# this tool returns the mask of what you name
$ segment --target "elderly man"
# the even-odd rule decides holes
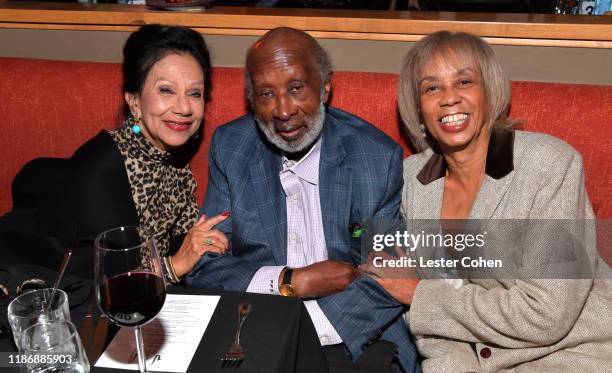
[[[383,133],[361,119],[340,110],[325,106],[331,90],[331,67],[327,54],[313,38],[303,32],[288,28],[277,28],[267,33],[249,49],[247,57],[247,94],[254,111],[217,129],[212,139],[209,164],[210,176],[203,212],[209,216],[227,211],[231,212],[231,219],[216,226],[231,240],[231,252],[223,256],[205,255],[186,280],[188,285],[301,297],[305,302],[333,371],[340,367],[352,372],[391,372],[397,366],[407,372],[419,371],[416,351],[408,331],[400,318],[402,307],[385,293],[377,283],[365,276],[359,276],[355,266],[360,262],[360,241],[350,235],[349,224],[373,218],[400,218],[399,206],[402,184],[402,149]],[[398,359],[394,358],[396,346]]]

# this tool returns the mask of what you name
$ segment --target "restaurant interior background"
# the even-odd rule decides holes
[[[557,2],[553,0],[536,1],[532,0],[405,0],[401,1],[395,0],[217,0],[216,4],[223,5],[254,6],[267,6],[301,8],[371,9],[384,10],[409,10],[487,12],[538,13],[553,13]]]
[[[212,4],[220,6],[244,6],[290,8],[342,9],[396,10],[448,11],[457,12],[483,12],[506,13],[586,13],[591,14],[595,1],[573,0],[215,0]],[[29,1],[78,2],[118,3],[141,4],[146,0],[25,0]],[[24,1],[22,0],[8,0],[12,1]]]
[[[469,32],[483,37],[493,46],[510,78],[516,81],[612,85],[610,65],[612,58],[612,16],[571,15],[572,11],[588,10],[595,2],[567,0],[229,0],[214,0],[210,9],[176,11],[154,10],[144,5],[144,0],[0,0],[0,59],[26,59],[27,66],[44,65],[46,60],[61,61],[82,61],[99,63],[101,73],[117,67],[122,59],[122,47],[129,34],[143,24],[154,23],[180,24],[191,27],[203,34],[212,52],[213,67],[244,67],[246,51],[253,42],[269,29],[284,25],[304,30],[316,37],[331,55],[335,70],[397,74],[403,55],[423,36],[442,29]],[[31,144],[45,142],[60,148],[51,137],[34,137],[39,131],[28,133],[26,140],[9,137],[19,129],[5,125],[2,137],[4,144]],[[37,122],[51,122],[50,129],[59,128],[58,132],[73,132],[82,130],[79,122],[53,122],[55,112],[42,113],[34,112]],[[47,90],[65,91],[80,101],[80,87],[67,82],[50,81]],[[580,107],[606,105],[611,97],[587,101],[578,97],[570,103]],[[43,101],[47,99],[31,81],[23,80],[23,87],[33,89],[32,101]],[[95,121],[97,113],[86,113],[65,105],[88,122]],[[24,110],[11,110],[16,119],[33,111],[24,105]],[[31,72],[38,81],[44,80],[43,72],[35,70]],[[100,91],[96,98],[102,103],[109,92]],[[5,158],[4,167],[14,160]]]
[[[260,6],[267,6],[297,8],[319,8],[352,9],[402,10],[446,11],[461,12],[486,12],[509,13],[553,13],[560,2],[555,0],[276,0],[217,0],[217,5]],[[567,1],[565,6],[572,7],[576,5],[577,1]]]

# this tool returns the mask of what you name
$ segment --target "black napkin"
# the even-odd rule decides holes
[[[9,293],[8,297],[0,298],[0,324],[8,325],[7,309],[11,301],[17,296],[16,291],[17,287],[27,280],[32,279],[40,279],[45,281],[51,288],[56,280],[58,273],[48,268],[35,265],[22,264],[9,267],[0,265],[0,283],[8,289]],[[59,288],[65,291],[68,296],[70,309],[77,308],[88,300],[91,292],[91,281],[85,280],[69,274],[64,274],[59,286]]]

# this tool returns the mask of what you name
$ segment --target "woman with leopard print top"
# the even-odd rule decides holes
[[[109,132],[103,131],[82,146],[68,159],[41,158],[28,163],[13,181],[14,209],[0,220],[0,260],[38,264],[55,268],[63,253],[64,247],[73,247],[73,258],[68,268],[69,272],[86,277],[93,276],[93,240],[98,233],[117,226],[140,225],[155,235],[166,270],[166,279],[175,283],[193,267],[204,253],[223,254],[228,248],[228,239],[213,226],[229,218],[229,213],[208,218],[200,217],[195,196],[196,183],[188,162],[197,148],[210,84],[210,56],[202,36],[190,28],[147,24],[131,35],[124,46],[123,87],[127,120],[119,127]]]

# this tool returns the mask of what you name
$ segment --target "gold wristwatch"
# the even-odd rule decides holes
[[[279,289],[279,293],[283,296],[293,297],[296,295],[291,283],[293,271],[293,269],[289,267],[287,267],[283,270],[282,275],[282,280],[279,284],[278,289]]]

